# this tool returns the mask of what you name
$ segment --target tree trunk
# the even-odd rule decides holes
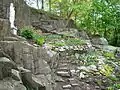
[[[39,8],[39,0],[36,1],[37,5],[38,10]]]
[[[51,12],[51,0],[49,0],[49,12]]]
[[[68,14],[67,19],[66,27],[70,27],[68,26],[70,21],[70,20],[72,13],[73,15],[74,10],[73,10]]]
[[[104,33],[104,37],[107,38],[107,31],[105,27]]]
[[[44,11],[44,0],[42,0],[42,8]]]

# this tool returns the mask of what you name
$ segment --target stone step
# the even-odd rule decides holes
[[[71,60],[61,60],[60,63],[71,63]]]
[[[57,71],[69,71],[69,68],[67,67],[59,67],[58,66]]]
[[[60,62],[59,67],[68,66],[68,63],[61,63]]]
[[[57,71],[57,73],[56,71],[57,75],[64,77],[70,77],[70,75],[68,71]]]
[[[70,89],[72,87],[69,83],[68,85],[63,85],[63,87],[61,88],[66,89]]]
[[[55,81],[58,82],[66,82],[61,78],[63,77],[57,76],[55,76]]]
[[[73,87],[78,86],[80,85],[77,83],[73,83],[71,84]]]
[[[79,85],[76,80],[75,78],[70,78],[68,79],[70,83],[73,87],[78,86],[79,86]]]
[[[67,80],[72,81],[76,80],[74,79],[76,78],[70,78]]]

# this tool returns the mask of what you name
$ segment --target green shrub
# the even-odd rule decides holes
[[[114,53],[106,52],[104,54],[105,57],[114,58]]]
[[[87,66],[92,65],[96,65],[98,62],[97,57],[98,59],[98,52],[87,52],[89,53],[82,54],[80,58],[79,56],[79,60],[83,60],[84,64]]]
[[[60,35],[48,34],[49,35],[44,35],[44,36],[46,40],[46,42],[51,42],[49,41],[53,42],[54,42],[54,41],[59,39],[60,41],[61,37]]]
[[[38,38],[40,39],[36,39],[35,43],[36,41],[37,44],[42,46],[43,45],[45,40],[43,39],[45,38]]]
[[[66,46],[65,42],[62,42],[58,41],[60,42],[56,42],[55,41],[54,46],[62,47],[60,46]]]
[[[107,90],[119,90],[120,88],[120,84],[113,84],[113,85],[108,87]]]
[[[70,38],[66,41],[66,45],[70,46],[79,45],[85,44],[84,43],[84,41],[79,39],[80,38]]]
[[[120,89],[120,84],[115,84],[113,85],[116,89]]]
[[[110,86],[110,87],[107,88],[107,90],[114,90],[114,88]]]
[[[28,28],[24,28],[19,31],[21,31],[20,35],[25,38],[28,39],[33,39],[33,30]]]
[[[37,44],[42,46],[44,44],[45,40],[43,36],[39,34],[33,34],[33,38],[36,43]]]
[[[112,75],[114,69],[110,66],[107,64],[103,65],[103,67],[105,69],[100,70],[100,72],[104,75],[108,77]]]

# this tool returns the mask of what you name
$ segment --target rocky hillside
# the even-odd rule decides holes
[[[44,12],[39,11],[29,7],[25,4],[23,0],[0,0],[0,8],[1,12],[0,19],[0,90],[33,90],[31,89],[38,90],[108,90],[120,90],[120,48],[116,47],[110,46],[105,38],[103,38],[96,36],[90,38],[85,31],[78,31],[75,27],[72,20],[71,20],[67,28],[66,26],[66,20],[59,19],[59,17],[55,16],[51,17],[51,16]],[[9,4],[10,2],[14,3],[16,8],[16,25],[23,30],[21,36],[16,36],[11,34],[9,26],[9,21],[6,13],[9,8]],[[33,27],[34,29],[29,35],[23,32],[29,32],[32,28],[23,28],[26,26]]]

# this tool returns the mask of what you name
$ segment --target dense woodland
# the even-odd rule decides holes
[[[46,11],[48,11],[59,16],[64,19],[67,19],[69,23],[70,19],[72,19],[74,20],[76,25],[78,29],[82,30],[86,30],[90,35],[98,33],[101,37],[105,37],[109,42],[109,44],[116,46],[120,46],[120,0],[28,0],[29,4],[36,4],[36,5],[38,9],[42,9],[44,10],[46,6],[45,7],[45,3],[48,3],[46,4],[49,9]],[[41,2],[41,6],[39,5]]]

